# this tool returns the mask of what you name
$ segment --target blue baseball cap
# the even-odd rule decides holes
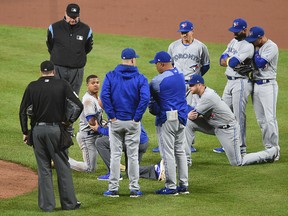
[[[190,80],[188,82],[189,86],[191,83],[192,85],[195,84],[200,84],[198,83],[204,84],[204,80],[202,76],[198,74],[194,74],[190,76]]]
[[[164,51],[159,51],[161,52],[157,52],[153,60],[150,60],[149,63],[154,64],[156,64],[158,62],[162,62],[164,63],[171,62],[171,57],[168,53]]]
[[[231,26],[228,30],[232,32],[237,33],[247,28],[247,23],[244,19],[240,18],[236,19],[233,21],[232,28]]]
[[[257,40],[260,37],[264,36],[265,33],[263,28],[259,27],[260,26],[256,26],[251,28],[250,29],[248,36],[244,39],[249,42],[253,42]]]
[[[193,30],[193,23],[188,20],[186,20],[184,21],[179,24],[179,28],[178,32],[188,32]]]
[[[130,48],[125,48],[122,52],[121,54],[121,58],[124,59],[128,59],[139,58],[139,57],[136,53],[134,49]]]

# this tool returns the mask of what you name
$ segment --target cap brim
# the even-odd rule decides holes
[[[240,30],[236,28],[232,27],[231,27],[228,29],[230,32],[237,33],[243,30],[244,29],[240,29]]]
[[[180,29],[176,32],[189,32],[193,30],[194,29],[190,30],[186,30]]]
[[[154,64],[157,63],[154,59],[149,61],[150,64]]]
[[[259,38],[247,37],[246,37],[245,40],[250,43],[255,41]]]
[[[80,16],[78,15],[80,14],[74,14],[76,13],[71,14],[67,13],[68,16],[74,19]]]

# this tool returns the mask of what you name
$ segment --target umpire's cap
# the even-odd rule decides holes
[[[54,66],[53,62],[52,62],[48,60],[44,61],[43,61],[40,66],[41,73],[42,72],[46,72],[54,70]]]
[[[79,5],[75,4],[69,4],[66,9],[66,12],[68,16],[74,19],[77,17],[79,17],[80,12],[80,8]]]

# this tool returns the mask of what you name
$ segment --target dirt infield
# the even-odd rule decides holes
[[[29,192],[35,188],[37,187],[37,181],[38,179],[37,174],[30,169],[26,167],[13,163],[0,160],[0,199],[12,197],[14,196],[23,194]]]
[[[277,43],[280,48],[288,49],[288,40],[285,39],[288,33],[288,29],[286,13],[288,4],[288,0],[243,0],[239,1],[221,0],[184,0],[180,1],[172,0],[111,0],[101,1],[79,0],[74,2],[78,3],[81,9],[80,14],[81,19],[92,27],[94,33],[106,33],[153,37],[171,39],[176,39],[180,36],[177,32],[179,22],[189,18],[195,26],[195,33],[197,38],[204,42],[218,42],[227,44],[232,37],[232,34],[228,32],[228,28],[232,25],[232,21],[236,18],[241,17],[247,20],[249,27],[257,25],[262,26],[265,30],[267,36]],[[25,3],[21,0],[1,0],[0,24],[40,27],[46,28],[52,23],[62,18],[64,14],[67,4],[74,1],[60,0],[26,0]]]
[[[179,22],[189,18],[194,24],[196,37],[204,42],[218,42],[226,44],[231,40],[232,34],[227,31],[235,18],[241,17],[247,20],[249,27],[256,25],[262,26],[266,31],[266,35],[278,44],[279,48],[288,49],[288,40],[285,39],[288,32],[288,28],[286,14],[288,4],[288,0],[279,0],[275,1],[267,0],[242,0],[236,3],[229,0],[184,0],[180,1],[172,0],[111,0],[101,1],[79,0],[74,2],[79,3],[81,10],[81,19],[92,27],[94,33],[122,34],[136,36],[143,36],[170,39],[175,39],[179,38],[179,33],[177,33]],[[65,10],[67,4],[74,1],[60,0],[15,0],[11,1],[7,0],[1,0],[0,25],[5,25],[28,26],[46,28],[53,22],[57,21],[63,17]],[[16,164],[0,161],[0,198],[4,198],[13,196],[24,193],[31,190],[37,186],[37,176],[29,169]]]

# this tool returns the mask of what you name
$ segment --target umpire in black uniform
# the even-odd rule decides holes
[[[80,8],[78,4],[68,4],[66,10],[65,14],[64,19],[56,22],[50,25],[47,32],[47,37],[46,42],[48,50],[50,54],[50,59],[55,65],[55,76],[58,78],[63,79],[69,82],[76,94],[79,95],[81,86],[83,81],[84,71],[84,67],[87,61],[87,54],[92,50],[93,46],[93,33],[91,28],[86,24],[80,20]],[[73,137],[74,135],[74,129],[71,124],[69,131]],[[70,112],[66,114],[69,116]],[[69,106],[69,112],[71,109]]]
[[[23,137],[25,143],[28,143],[28,125],[27,108],[32,106],[32,111],[33,113],[31,121],[33,130],[33,139],[34,151],[38,167],[38,207],[44,211],[52,211],[55,207],[55,198],[53,189],[53,185],[51,164],[51,160],[53,160],[56,168],[61,207],[65,210],[71,210],[79,208],[81,203],[76,199],[70,166],[68,162],[68,158],[67,151],[60,149],[60,124],[71,124],[77,119],[82,111],[83,107],[82,103],[72,89],[68,82],[55,78],[54,64],[50,61],[43,61],[40,66],[41,72],[41,77],[37,80],[30,83],[26,89],[23,96],[20,108],[20,120]],[[73,104],[74,112],[69,119],[66,119],[65,114],[66,108],[68,101]]]

